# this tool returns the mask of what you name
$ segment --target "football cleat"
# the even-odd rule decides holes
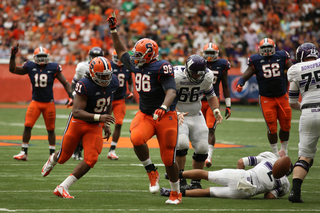
[[[163,187],[160,189],[160,195],[163,196],[169,197],[171,192],[171,189]]]
[[[197,180],[192,180],[189,186],[190,189],[202,189],[201,182]]]
[[[288,195],[288,200],[292,202],[293,203],[301,203],[305,202],[301,199],[301,193],[299,193],[301,192],[297,193],[292,190],[291,189],[289,196]]]
[[[116,155],[115,150],[111,150],[113,151],[109,151],[108,156],[107,155],[108,159],[113,160],[118,160],[118,156]]]
[[[27,161],[28,157],[28,155],[26,155],[24,151],[21,151],[18,155],[14,155],[13,158],[17,160]]]
[[[205,165],[208,169],[209,168],[212,166],[212,160],[213,159],[209,158],[205,160]]]
[[[181,203],[182,199],[182,195],[181,191],[179,194],[177,191],[171,191],[170,194],[169,199],[164,203],[169,204],[177,204]]]
[[[70,199],[74,199],[74,197],[70,195],[67,189],[62,186],[58,185],[54,191],[53,194],[54,194],[59,197]]]
[[[149,187],[149,191],[153,194],[157,193],[159,190],[159,181],[160,177],[158,171],[156,170],[157,171],[153,171],[147,172],[150,182]]]
[[[49,158],[47,162],[44,165],[41,172],[42,176],[45,177],[48,175],[49,175],[53,168],[57,163],[58,162],[54,162],[53,159],[54,154],[52,154]]]
[[[187,183],[186,179],[182,178],[180,178],[180,191],[185,190],[186,190],[190,189],[189,185]]]

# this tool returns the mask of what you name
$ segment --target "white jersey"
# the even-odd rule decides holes
[[[264,153],[260,153],[257,157],[251,156],[247,157],[250,166],[256,166],[253,168],[247,171],[251,174],[251,178],[252,184],[257,186],[255,193],[255,195],[271,191],[272,194],[276,197],[281,196],[279,197],[283,196],[288,193],[290,188],[290,184],[287,177],[285,176],[279,179],[275,179],[272,174],[272,169],[275,162],[279,159],[277,156],[270,152],[262,152]]]
[[[82,78],[83,78],[86,72],[89,72],[89,63],[91,62],[87,61],[83,61],[79,63],[78,63],[76,68],[76,72],[72,81],[75,83],[81,79]]]
[[[301,106],[308,103],[320,103],[320,74],[319,76],[320,68],[320,59],[316,60],[298,63],[290,67],[287,73],[290,83],[289,96],[289,103],[297,103],[299,98],[299,90],[302,97]]]
[[[208,68],[204,80],[200,84],[192,83],[189,81],[187,76],[185,72],[185,66],[174,66],[175,78],[176,86],[178,93],[177,98],[178,96],[177,109],[181,112],[189,112],[189,116],[197,114],[201,109],[201,100],[204,93],[208,100],[216,95],[214,91],[213,84],[214,75]]]
[[[285,195],[289,192],[290,188],[290,183],[287,177],[285,176],[279,179],[275,179],[272,174],[272,168],[278,157],[270,152],[264,152],[256,156],[250,156],[242,158],[245,166],[256,166],[253,168],[248,170],[238,169],[224,169],[217,171],[210,171],[208,176],[208,180],[214,183],[216,183],[227,187],[210,187],[210,196],[223,198],[244,199],[260,194],[267,192],[271,192],[276,198],[281,197]]]

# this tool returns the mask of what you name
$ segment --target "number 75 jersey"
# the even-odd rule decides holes
[[[178,98],[177,106],[178,110],[182,112],[189,112],[188,116],[189,115],[194,115],[198,113],[201,109],[201,100],[204,94],[209,101],[209,99],[216,95],[214,91],[213,84],[214,74],[207,67],[207,71],[204,79],[200,84],[190,82],[185,72],[185,66],[174,66],[175,79],[177,91],[177,100]]]
[[[298,63],[290,67],[287,73],[289,82],[295,84],[296,84],[297,88],[299,88],[300,93],[302,97],[301,106],[306,103],[318,103],[320,102],[320,98],[319,94],[320,90],[320,59],[319,59],[311,61]],[[294,95],[297,99],[299,96],[298,91],[291,91],[290,89],[290,96]]]

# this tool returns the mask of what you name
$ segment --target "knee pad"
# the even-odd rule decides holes
[[[199,154],[193,153],[193,159],[197,162],[204,162],[207,158],[208,154]]]
[[[294,167],[299,166],[306,170],[308,173],[309,171],[309,170],[313,164],[313,159],[312,159],[310,164],[303,160],[300,160],[300,157],[299,160],[295,163]]]
[[[188,149],[189,149],[189,137],[185,134],[179,134],[178,139],[178,144],[177,149],[181,150]]]
[[[176,156],[181,156],[179,157],[186,156],[188,152],[188,149],[184,149],[182,150],[176,150]]]

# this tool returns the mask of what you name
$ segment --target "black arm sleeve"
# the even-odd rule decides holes
[[[128,70],[132,71],[131,66],[130,60],[130,56],[129,53],[125,52],[127,53],[125,53],[122,55],[120,60]]]
[[[162,75],[160,78],[160,80],[162,84],[164,91],[167,91],[168,89],[172,89],[176,90],[176,84],[173,76],[171,75]]]

